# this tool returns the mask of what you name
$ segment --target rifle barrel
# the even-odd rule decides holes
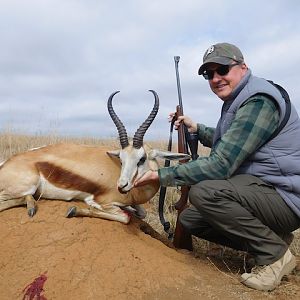
[[[177,87],[179,103],[179,107],[180,106],[182,111],[181,112],[183,116],[183,111],[182,98],[181,89],[180,80],[179,76],[178,65],[180,58],[180,56],[174,56],[175,66],[176,73]]]

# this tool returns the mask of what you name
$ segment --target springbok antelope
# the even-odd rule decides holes
[[[135,212],[138,217],[145,217],[145,211],[140,205],[151,199],[158,190],[159,184],[151,184],[140,187],[133,187],[133,181],[150,169],[157,170],[158,166],[157,157],[180,160],[188,158],[186,154],[168,152],[152,149],[143,143],[144,135],[156,116],[159,106],[159,99],[155,91],[149,90],[154,94],[155,102],[151,113],[135,133],[132,141],[129,141],[125,127],[116,114],[112,105],[112,100],[117,91],[110,96],[107,103],[108,111],[118,131],[121,149],[112,151],[106,146],[92,146],[72,144],[58,144],[46,146],[15,155],[3,163],[0,168],[0,211],[17,206],[27,205],[27,211],[31,218],[36,212],[36,199],[53,199],[69,201],[74,200],[83,200],[89,207],[84,209],[74,206],[68,209],[66,217],[83,216],[95,217],[118,221],[127,224],[131,218],[127,211]]]

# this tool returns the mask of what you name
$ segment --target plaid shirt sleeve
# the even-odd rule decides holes
[[[204,145],[203,146],[211,148],[212,147],[214,132],[215,134],[215,128],[209,127],[204,126],[206,125],[201,124],[197,124],[197,131],[200,142]]]
[[[161,186],[170,186],[191,185],[199,182],[203,180],[214,179],[225,179],[230,177],[236,171],[243,161],[264,143],[272,134],[278,126],[279,120],[279,112],[274,102],[266,96],[258,94],[248,99],[248,101],[239,108],[233,121],[230,127],[217,144],[208,157],[200,157],[196,160],[170,167],[162,168],[158,171]],[[211,146],[214,129],[200,124],[198,126],[198,133],[200,142],[207,146]]]

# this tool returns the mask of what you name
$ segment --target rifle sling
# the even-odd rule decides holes
[[[173,236],[173,233],[169,233],[170,225],[170,223],[164,219],[164,205],[166,193],[166,187],[162,187],[160,188],[159,201],[159,215],[160,221],[164,228],[164,231],[170,234],[168,237],[170,240]],[[168,151],[171,151],[172,149],[172,138],[174,125],[175,119],[174,117],[171,122],[170,129],[169,139],[168,144]],[[169,167],[170,165],[170,160],[165,160],[164,168],[165,167]]]

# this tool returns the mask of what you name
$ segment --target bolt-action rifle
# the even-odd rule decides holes
[[[179,221],[179,216],[183,210],[187,207],[189,190],[191,188],[188,186],[181,186],[181,197],[175,205],[175,207],[178,212],[175,231],[174,235],[174,239],[173,243],[176,248],[181,248],[185,249],[192,250],[192,239],[190,234],[185,231],[183,227]],[[178,152],[183,153],[189,153],[189,148],[193,160],[197,159],[198,157],[197,151],[198,147],[198,139],[197,134],[193,134],[189,133],[186,126],[182,123],[178,128]],[[183,110],[182,98],[181,91],[180,80],[179,76],[178,65],[180,59],[179,55],[174,57],[176,74],[178,95],[179,103],[176,108],[176,117],[184,115]],[[188,160],[183,160],[179,162],[184,164]]]
[[[175,205],[175,207],[178,213],[176,224],[175,233],[169,232],[170,227],[170,223],[165,220],[163,211],[165,198],[166,194],[166,187],[160,187],[159,204],[159,217],[162,224],[170,239],[174,237],[173,243],[176,248],[180,248],[185,249],[192,250],[192,242],[191,235],[185,231],[180,222],[178,218],[181,212],[187,207],[189,188],[189,186],[181,186],[181,196],[179,200]],[[197,150],[198,148],[198,138],[197,134],[193,134],[189,133],[185,125],[181,124],[178,128],[178,152],[183,153],[191,154],[192,159],[194,160],[198,158]],[[175,121],[178,117],[183,115],[183,108],[179,75],[178,69],[178,65],[180,57],[175,55],[174,59],[175,63],[177,85],[179,104],[176,108],[176,113],[171,123],[170,130],[170,134],[168,146],[168,151],[171,151],[172,147],[172,139],[173,125]],[[170,161],[166,159],[164,167],[170,167]],[[181,160],[180,163],[184,163],[189,160]]]

